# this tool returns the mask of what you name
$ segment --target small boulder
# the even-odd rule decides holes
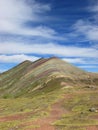
[[[91,112],[98,112],[98,110],[95,108],[93,107],[88,110]]]

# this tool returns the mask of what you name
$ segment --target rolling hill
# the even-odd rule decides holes
[[[0,75],[0,129],[3,130],[98,130],[98,112],[97,114],[98,104],[97,102],[98,98],[98,73],[93,73],[87,72],[78,68],[71,64],[60,59],[56,57],[52,57],[50,58],[42,58],[34,62],[29,61],[25,61],[13,68],[1,74]]]

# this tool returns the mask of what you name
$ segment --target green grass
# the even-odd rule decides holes
[[[98,108],[98,92],[94,91],[91,91],[91,93],[77,93],[73,92],[71,95],[71,98],[66,101],[63,102],[63,108],[67,110],[68,111],[69,111],[68,113],[63,115],[60,120],[55,121],[53,124],[54,125],[58,127],[59,127],[60,130],[61,130],[65,129],[64,130],[68,129],[72,130],[70,129],[74,130],[74,127],[78,129],[76,130],[80,130],[81,127],[83,127],[91,125],[98,125],[98,120],[93,118],[92,117],[92,116],[97,115],[98,115],[98,113],[92,112],[91,112],[88,110],[92,107]],[[83,130],[85,129],[84,127]]]
[[[10,121],[8,122],[3,122],[1,123],[0,121],[0,130],[7,130],[14,129],[18,128],[18,126],[20,122],[18,121]]]
[[[8,116],[12,116],[18,114],[16,115],[21,114],[22,114],[22,115],[26,113],[34,112],[34,114],[30,114],[23,119],[21,123],[21,120],[16,120],[4,122],[0,122],[0,130],[8,130],[12,128],[17,127],[23,123],[25,124],[27,122],[39,119],[45,117],[49,116],[51,108],[52,103],[53,104],[61,98],[62,98],[62,94],[60,94],[64,92],[62,91],[63,92],[59,91],[55,91],[55,92],[46,93],[46,94],[43,93],[32,98],[14,98],[4,99],[0,99],[0,118],[3,117]],[[37,127],[39,126],[31,125],[33,126],[29,126],[32,127]],[[26,127],[28,127],[27,125]],[[21,128],[20,130],[22,130]]]
[[[48,92],[46,87],[45,92],[43,91],[39,93],[38,92],[33,96],[35,97],[29,98],[30,97],[25,98],[21,97],[22,98],[16,98],[0,99],[0,117],[9,116],[17,114],[22,114],[32,112],[34,112],[34,114],[31,114],[25,117],[24,118],[21,123],[21,120],[17,120],[5,122],[0,122],[0,129],[5,130],[7,130],[11,128],[18,127],[23,123],[24,124],[27,122],[39,119],[43,117],[47,117],[50,115],[51,105],[53,104],[63,97],[62,95],[66,94],[70,95],[70,98],[67,99],[62,102],[62,107],[69,112],[65,114],[60,119],[52,123],[52,125],[56,126],[58,129],[59,130],[86,130],[85,127],[91,125],[98,125],[98,121],[97,119],[93,119],[92,116],[97,115],[98,115],[98,113],[91,112],[88,110],[92,107],[98,108],[98,95],[96,90],[92,91],[89,91],[89,93],[86,89],[85,91],[81,89],[81,91],[79,89],[75,88],[59,89],[59,86],[55,91],[51,91],[51,88]],[[24,128],[33,128],[40,127],[36,125],[32,125],[30,126],[26,126],[20,129],[20,130],[24,130]],[[82,91],[84,91],[84,93],[80,93]]]

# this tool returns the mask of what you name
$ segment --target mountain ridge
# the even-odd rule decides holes
[[[49,91],[52,90],[50,91],[57,89],[54,87],[56,83],[58,87],[56,88],[61,88],[67,85],[72,87],[80,85],[81,86],[83,86],[91,84],[96,86],[97,85],[98,75],[96,76],[95,74],[89,73],[76,67],[75,66],[56,57],[52,57],[50,58],[41,58],[36,61],[32,62],[27,60],[21,63],[15,67],[6,72],[2,73],[0,76],[0,91],[1,97],[5,97],[3,96],[6,95],[10,93],[11,95],[16,97],[26,95],[32,95],[32,93],[34,94],[40,90],[41,88],[44,92],[44,89],[49,89]],[[61,85],[64,84],[66,85]],[[50,85],[50,89],[49,87]]]

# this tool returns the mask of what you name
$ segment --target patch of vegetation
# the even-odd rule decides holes
[[[7,122],[0,122],[0,130],[17,130],[18,128],[18,126],[20,122],[16,121],[11,121]]]
[[[91,125],[98,125],[98,120],[93,118],[91,118],[91,116],[98,115],[98,113],[92,112],[89,111],[89,109],[93,107],[97,107],[98,109],[98,104],[97,99],[98,101],[98,95],[96,91],[95,92],[87,93],[88,92],[81,94],[83,93],[77,93],[79,92],[73,93],[71,94],[71,98],[66,101],[64,101],[63,105],[64,109],[65,109],[70,112],[66,113],[68,114],[63,115],[61,119],[54,122],[53,125],[57,126],[60,130],[64,130],[62,129],[67,130],[69,128],[71,130],[71,129],[74,130],[74,127],[78,127],[83,127]],[[79,129],[78,130],[81,128],[77,129],[79,128],[76,129],[76,128],[75,129],[75,130]],[[83,129],[85,129],[84,127]]]
[[[58,125],[57,130],[86,130],[86,128],[82,127],[83,128],[76,126],[59,126]]]
[[[44,93],[43,93],[39,95],[37,95],[32,98],[14,98],[4,99],[0,99],[0,118],[8,117],[11,116],[20,115],[22,117],[23,115],[23,119],[12,119],[12,121],[8,120],[10,121],[0,122],[0,130],[8,130],[12,128],[15,128],[13,129],[17,130],[16,127],[18,127],[22,124],[26,124],[24,123],[39,119],[45,117],[49,116],[51,108],[52,103],[53,104],[61,98],[63,97],[61,96],[63,92],[64,91],[54,91],[56,92]],[[34,128],[39,126],[32,125],[31,127],[30,125],[30,127]],[[24,126],[23,128],[28,127],[28,126]],[[22,130],[22,128],[19,129]]]

